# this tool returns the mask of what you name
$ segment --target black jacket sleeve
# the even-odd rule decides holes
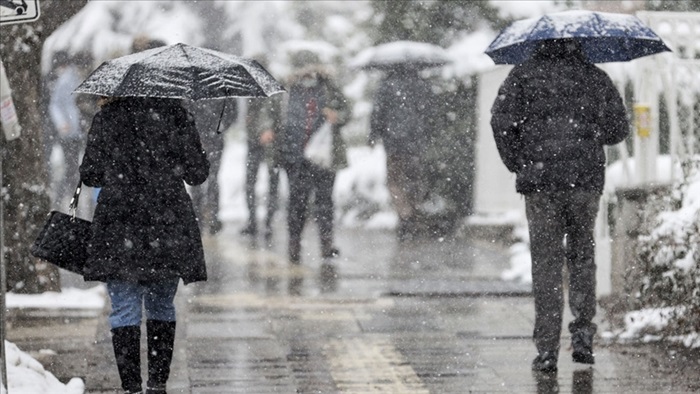
[[[103,119],[101,113],[97,113],[94,118],[93,122],[87,137],[87,141],[85,153],[81,164],[79,170],[82,181],[85,185],[92,187],[102,187],[104,184],[105,169],[103,164],[107,161],[104,156],[104,150],[105,145],[102,140]]]
[[[207,159],[207,155],[202,146],[200,138],[195,125],[194,119],[183,110],[183,118],[181,123],[180,138],[182,146],[183,178],[186,183],[193,186],[201,184],[205,182],[209,174],[210,164]]]
[[[599,141],[601,144],[610,145],[616,144],[624,140],[629,133],[629,122],[622,98],[610,78],[602,70],[600,71],[599,92],[601,96],[599,100],[600,105],[598,115],[599,121],[598,125],[599,129]]]
[[[491,110],[492,117],[490,122],[498,151],[503,162],[509,171],[517,173],[519,169],[518,161],[521,140],[520,131],[520,127],[525,120],[523,115],[525,111],[520,103],[521,95],[516,69],[514,69],[505,80],[499,90]]]

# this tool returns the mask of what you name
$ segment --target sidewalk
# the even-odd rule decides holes
[[[182,287],[177,298],[179,319],[175,353],[168,393],[468,393],[527,393],[566,392],[585,393],[694,392],[700,390],[700,356],[681,349],[666,349],[656,344],[615,345],[596,340],[596,364],[592,367],[571,362],[568,332],[563,332],[558,375],[533,375],[529,366],[536,353],[531,338],[534,309],[529,287],[500,281],[500,273],[509,266],[506,245],[481,239],[463,239],[397,244],[392,233],[379,231],[339,230],[336,238],[342,254],[336,263],[326,264],[318,257],[315,228],[311,225],[302,248],[307,253],[300,268],[290,268],[285,259],[283,230],[271,249],[257,249],[237,234],[236,228],[228,228],[218,237],[205,239],[210,281]],[[88,317],[53,323],[39,330],[31,327],[28,319],[16,319],[7,338],[26,350],[53,349],[61,359],[76,360],[64,366],[44,365],[63,381],[72,376],[84,377],[88,393],[113,393],[118,384],[105,317]],[[598,320],[601,331],[605,329],[604,312],[599,309]]]

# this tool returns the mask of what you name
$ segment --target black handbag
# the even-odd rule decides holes
[[[66,270],[82,275],[87,258],[87,247],[92,235],[90,221],[76,217],[79,196],[81,191],[82,181],[79,182],[69,206],[69,213],[67,214],[57,211],[50,212],[46,223],[29,251],[33,256],[46,261]]]

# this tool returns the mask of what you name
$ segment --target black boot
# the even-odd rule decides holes
[[[288,251],[289,263],[293,265],[299,265],[301,256],[301,240],[294,238],[290,238],[288,245]]]
[[[254,221],[252,221],[247,224],[247,226],[243,228],[240,232],[241,235],[255,237],[257,234],[257,223]]]
[[[153,320],[147,320],[148,358],[148,371],[147,394],[166,394],[166,384],[169,376],[171,363],[172,359],[175,334],[176,322]]]
[[[324,234],[320,237],[321,250],[321,254],[322,258],[327,259],[337,258],[340,254],[339,249],[333,245],[333,239],[332,235]]]
[[[142,384],[140,364],[140,337],[141,335],[140,326],[126,326],[111,329],[113,347],[117,366],[122,385],[122,389],[127,393],[142,393]]]
[[[556,351],[550,351],[540,352],[537,357],[533,360],[532,365],[532,370],[540,372],[557,372],[558,350]]]
[[[593,334],[595,329],[590,329],[588,330],[581,330],[572,334],[572,344],[573,350],[572,357],[574,362],[586,364],[595,364],[595,358],[593,352]]]

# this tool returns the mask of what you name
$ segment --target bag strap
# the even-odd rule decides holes
[[[72,219],[75,220],[78,205],[79,197],[81,192],[82,186],[82,179],[79,179],[76,189],[72,198],[69,204],[69,214],[72,215]]]

